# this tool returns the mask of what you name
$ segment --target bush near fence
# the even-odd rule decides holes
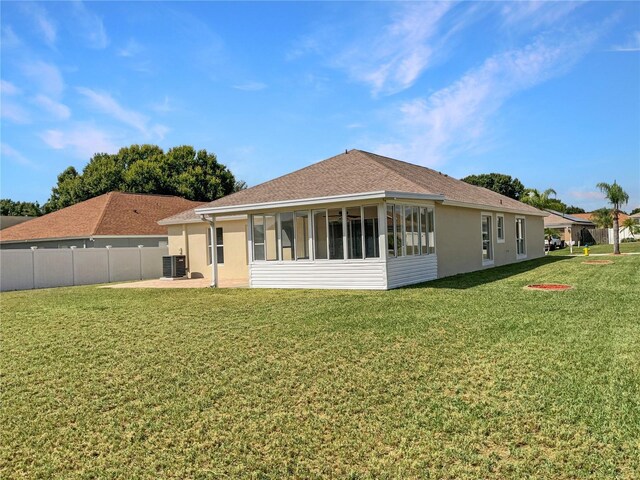
[[[162,276],[162,255],[168,255],[168,247],[125,247],[127,248],[51,249],[13,250],[0,250],[0,290],[4,291],[104,283],[158,278]]]

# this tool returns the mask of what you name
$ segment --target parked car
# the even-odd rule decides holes
[[[545,249],[550,250],[555,250],[556,248],[561,249],[559,248],[564,248],[565,245],[563,240],[557,235],[552,235],[550,236],[546,236],[545,239]]]

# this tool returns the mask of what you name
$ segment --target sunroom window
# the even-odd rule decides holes
[[[359,207],[350,207],[346,208],[348,257],[349,259],[362,258],[362,244],[363,240],[362,235],[362,223],[361,208]]]
[[[343,228],[342,208],[336,209],[328,209],[328,228],[329,250],[329,259],[344,259]]]
[[[280,230],[281,252],[280,259],[286,261],[294,260],[294,216],[293,212],[280,213]]]
[[[365,258],[377,258],[380,256],[378,239],[379,235],[378,214],[378,206],[363,206],[364,219],[363,219],[365,235],[364,234],[365,254]]]
[[[295,212],[295,242],[296,260],[309,259],[309,232],[310,228],[309,221],[309,213],[306,211]]]

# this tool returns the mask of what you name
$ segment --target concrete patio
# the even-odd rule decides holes
[[[185,278],[179,279],[156,279],[139,281],[105,285],[99,288],[162,288],[166,289],[181,288],[210,288],[210,279],[202,278],[191,279]],[[244,288],[248,287],[247,282],[233,281],[228,281],[220,284],[218,288]]]

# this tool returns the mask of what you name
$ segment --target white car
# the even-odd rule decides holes
[[[545,237],[545,248],[550,250],[554,250],[557,248],[559,249],[564,247],[564,243],[560,238],[559,236],[555,235],[551,235],[550,237],[548,236]]]

